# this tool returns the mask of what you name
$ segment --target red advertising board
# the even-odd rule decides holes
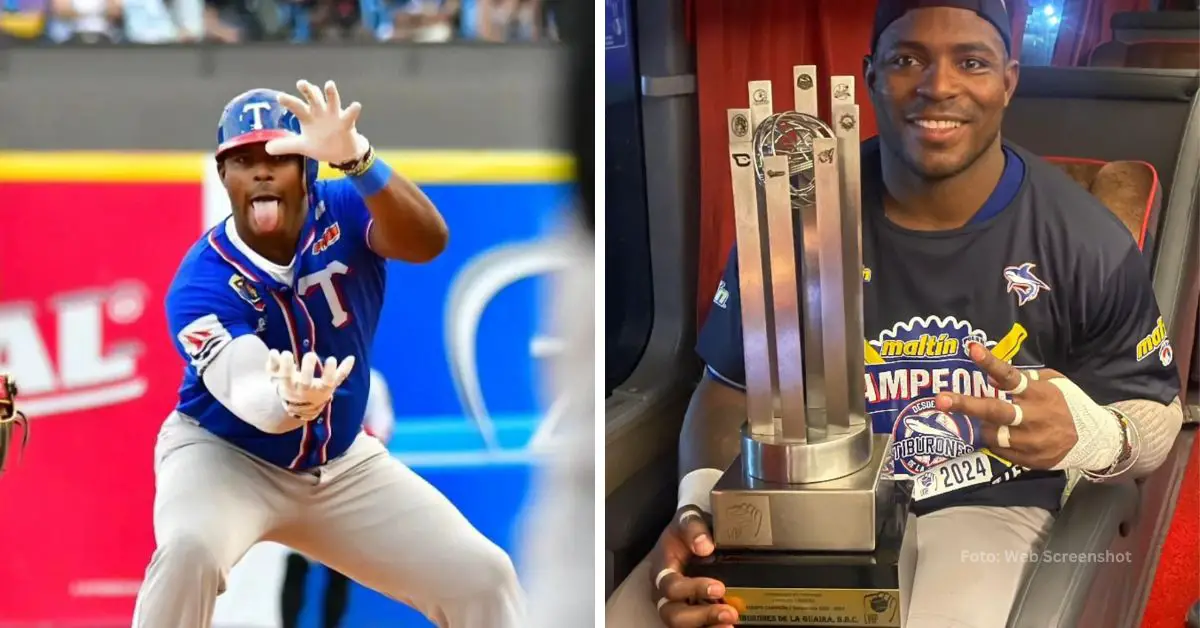
[[[129,625],[136,591],[152,551],[153,449],[159,425],[173,406],[182,371],[166,329],[162,302],[179,260],[201,232],[201,183],[64,183],[44,181],[35,183],[0,182],[0,371],[11,371],[21,390],[18,406],[31,418],[31,442],[22,459],[13,458],[0,483],[0,626],[41,625]]]

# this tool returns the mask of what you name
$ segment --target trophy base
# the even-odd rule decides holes
[[[787,438],[779,429],[768,435],[754,435],[746,424],[742,430],[742,455],[743,469],[748,477],[767,482],[808,485],[850,476],[870,465],[873,452],[877,445],[869,420],[860,419],[845,427],[827,426],[818,441],[799,441]],[[810,417],[823,417],[824,409],[809,409]]]
[[[916,539],[905,539],[907,508],[898,502],[883,522],[873,552],[810,552],[718,549],[711,557],[693,560],[686,568],[688,577],[709,577],[723,582],[727,588],[724,602],[739,610],[739,626],[862,627],[901,627],[903,618],[900,597],[901,569],[912,570],[915,564],[901,565],[902,546]]]
[[[773,483],[751,477],[744,473],[740,455],[714,487],[711,497],[715,546],[724,549],[749,549],[870,552],[874,550],[883,523],[897,501],[894,485],[884,472],[890,462],[891,436],[887,434],[873,435],[870,463],[853,474],[833,480],[804,484]]]
[[[726,585],[725,601],[739,610],[741,626],[901,626],[902,610],[900,606],[901,557],[908,514],[908,499],[885,474],[890,460],[891,435],[873,435],[870,463],[855,474],[829,481],[806,484],[779,484],[755,479],[744,473],[738,459],[712,490],[716,552],[706,559],[696,559],[687,566],[687,576],[715,578]]]

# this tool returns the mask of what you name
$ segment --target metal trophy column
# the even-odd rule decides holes
[[[748,86],[750,108],[728,111],[729,147],[736,227],[746,372],[747,420],[742,436],[742,456],[715,487],[712,498],[717,547],[863,551],[874,551],[879,524],[878,502],[889,436],[874,436],[865,408],[863,343],[859,110],[854,101],[854,77],[831,77],[832,125],[818,118],[818,90],[814,65],[793,68],[795,111],[774,112],[771,82],[753,80]],[[825,518],[834,525],[812,525]]]

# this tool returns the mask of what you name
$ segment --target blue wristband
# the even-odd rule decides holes
[[[366,171],[359,175],[348,177],[353,185],[362,197],[366,198],[377,194],[386,187],[393,171],[383,160],[376,157]]]

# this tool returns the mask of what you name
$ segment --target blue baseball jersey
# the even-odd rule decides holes
[[[370,349],[382,306],[385,282],[385,261],[369,247],[367,235],[372,221],[364,201],[347,180],[318,181],[314,187],[314,202],[301,231],[291,285],[285,285],[257,267],[229,240],[224,222],[210,230],[186,253],[166,296],[167,320],[176,350],[187,361],[176,411],[197,420],[207,430],[258,457],[284,468],[298,470],[318,466],[345,453],[362,428],[370,382]],[[300,356],[313,351],[322,359],[355,357],[355,366],[322,415],[297,430],[282,434],[266,434],[236,416],[210,393],[202,379],[205,370],[234,337],[255,333],[270,348]]]
[[[862,147],[863,210],[862,214],[865,395],[875,433],[892,433],[892,476],[913,483],[914,512],[921,514],[960,505],[1031,506],[1057,511],[1066,482],[1063,473],[1028,469],[992,454],[983,443],[980,420],[965,415],[937,411],[932,400],[940,390],[1009,400],[967,356],[969,343],[980,343],[998,358],[1024,368],[1051,368],[1063,373],[1101,405],[1127,399],[1148,399],[1168,404],[1179,392],[1178,372],[1153,291],[1146,261],[1127,228],[1099,201],[1057,168],[1014,145],[1005,143],[1006,167],[997,187],[971,222],[958,229],[934,232],[906,230],[885,217],[879,141],[874,137]],[[712,376],[732,386],[744,387],[745,378],[738,266],[734,247],[707,320],[699,334],[697,349]]]

